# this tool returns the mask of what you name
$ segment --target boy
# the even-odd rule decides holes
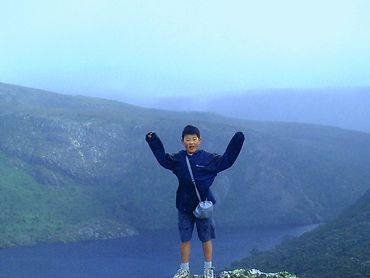
[[[212,217],[207,219],[199,219],[194,216],[193,212],[198,204],[199,200],[196,194],[195,188],[191,178],[185,157],[188,156],[196,184],[202,201],[206,199],[215,204],[216,202],[212,193],[209,189],[218,173],[232,166],[239,154],[244,141],[244,134],[240,132],[235,133],[228,146],[225,152],[222,156],[204,151],[199,149],[202,139],[201,140],[199,129],[191,125],[187,125],[183,130],[182,135],[182,143],[185,149],[174,154],[165,153],[164,147],[158,136],[153,132],[149,132],[146,136],[146,140],[160,165],[172,171],[177,176],[179,183],[176,195],[176,206],[178,210],[178,222],[181,242],[180,249],[182,263],[180,264],[180,268],[173,278],[190,278],[189,260],[190,254],[190,242],[193,232],[194,224],[196,224],[199,240],[202,242],[205,262],[204,263],[204,278],[214,278],[215,276],[212,264],[212,241],[215,237],[215,229]]]

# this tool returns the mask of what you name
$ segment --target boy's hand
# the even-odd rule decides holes
[[[146,134],[146,141],[150,141],[151,139],[155,137],[155,133],[154,132],[150,132]]]
[[[244,139],[244,133],[240,131],[238,132],[236,132],[235,135],[237,135],[239,137],[243,137]]]

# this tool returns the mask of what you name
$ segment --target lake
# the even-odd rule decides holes
[[[43,277],[58,278],[83,278],[87,277],[110,278],[122,277],[131,278],[140,278],[144,277],[163,278],[172,277],[179,265],[179,242],[177,230],[173,231],[164,231],[148,232],[138,236],[118,239],[97,241],[88,241],[76,243],[56,243],[25,247],[18,247],[0,250],[0,277],[19,278],[39,278]],[[251,249],[265,250],[271,248],[287,236],[296,236],[312,229],[318,225],[306,225],[308,226],[255,229],[248,230],[244,228],[226,229],[217,228],[217,237],[214,241],[214,257],[213,261],[217,271],[230,266],[231,262],[246,257]],[[203,262],[202,249],[195,231],[193,235],[190,266],[193,274],[198,274],[202,272]]]

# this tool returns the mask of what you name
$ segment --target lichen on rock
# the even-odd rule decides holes
[[[298,276],[291,274],[287,272],[267,273],[254,269],[246,270],[248,269],[234,269],[236,270],[228,271],[224,271],[218,274],[217,278],[298,278]],[[193,277],[201,278],[205,277],[202,275],[196,275]]]

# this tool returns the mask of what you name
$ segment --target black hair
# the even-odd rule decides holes
[[[188,125],[184,127],[182,134],[182,139],[184,139],[184,136],[187,135],[191,135],[196,134],[199,139],[200,137],[200,132],[198,128],[194,126],[190,125]]]

